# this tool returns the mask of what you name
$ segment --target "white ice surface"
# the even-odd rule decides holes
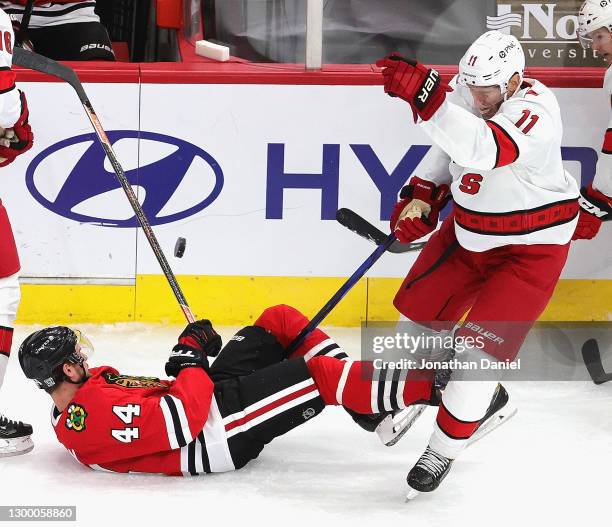
[[[238,472],[189,478],[98,473],[80,465],[57,443],[49,421],[50,398],[21,375],[15,350],[26,334],[37,328],[17,327],[14,348],[0,404],[7,415],[33,423],[35,450],[24,456],[0,459],[0,505],[77,505],[77,525],[218,526],[334,526],[348,525],[457,527],[539,525],[565,526],[608,525],[612,454],[612,383],[598,387],[590,383],[514,383],[506,386],[520,411],[511,421],[466,451],[437,491],[404,504],[405,476],[426,445],[435,414],[430,408],[407,436],[393,448],[382,447],[375,436],[359,429],[340,408],[328,408],[323,414],[267,446],[260,457]],[[167,354],[180,328],[131,324],[82,326],[97,348],[91,365],[110,364],[124,373],[161,376]],[[352,354],[359,353],[359,330],[331,328],[328,332]],[[236,328],[220,328],[225,341]]]

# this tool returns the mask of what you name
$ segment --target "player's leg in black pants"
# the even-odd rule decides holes
[[[32,42],[34,51],[54,60],[71,60],[75,61],[94,60],[101,60],[114,61],[115,57],[107,30],[100,22],[84,22],[82,23],[72,23],[29,29],[27,35],[28,39]]]
[[[251,374],[258,370],[280,362],[286,358],[285,352],[281,345],[273,334],[258,326],[247,326],[236,333],[227,343],[213,362],[209,374],[212,380],[216,382]]]
[[[273,334],[260,326],[247,326],[236,333],[223,348],[212,364],[209,374],[215,385],[215,396],[226,430],[230,452],[236,468],[241,468],[249,461],[257,457],[267,443],[321,412],[325,405],[319,396],[315,384],[303,359],[286,360],[286,352]]]
[[[225,427],[230,452],[236,469],[240,468],[256,457],[271,440],[306,422],[321,412],[325,406],[303,357],[275,363],[246,375],[238,376],[215,382],[215,396]],[[237,360],[234,371],[239,371],[241,365],[249,364],[248,353],[243,361]],[[257,363],[257,359],[253,357],[249,367]],[[265,360],[271,359],[271,353]],[[265,355],[260,353],[257,357]]]

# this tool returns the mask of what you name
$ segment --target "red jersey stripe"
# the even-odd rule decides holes
[[[2,326],[0,326],[0,354],[8,356],[10,353],[12,341],[13,333],[13,328]]]
[[[469,422],[462,421],[456,418],[441,404],[437,416],[437,424],[444,433],[450,437],[456,439],[467,439],[473,434],[479,425],[479,421]]]
[[[612,128],[608,128],[605,133],[603,146],[602,149],[602,153],[608,154],[612,154]]]
[[[526,234],[572,221],[577,215],[579,211],[578,199],[570,199],[529,210],[515,211],[510,211],[503,213],[488,213],[473,211],[460,206],[455,203],[454,208],[454,217],[457,224],[461,227],[475,233],[491,235],[515,235]]]
[[[493,168],[499,168],[513,163],[519,156],[519,150],[518,146],[508,133],[503,128],[493,121],[486,121],[486,124],[491,128],[497,148],[496,161]]]
[[[15,82],[16,76],[14,72],[10,69],[4,69],[0,68],[0,93],[4,93],[9,91],[15,87]]]
[[[225,425],[226,431],[229,431],[239,426],[242,426],[252,420],[266,413],[306,394],[317,390],[315,383],[308,386],[298,390],[268,404],[240,418]]]

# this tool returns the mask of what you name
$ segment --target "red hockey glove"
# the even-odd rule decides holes
[[[450,191],[449,186],[445,184],[438,186],[432,182],[413,176],[410,180],[409,184],[402,188],[399,201],[395,206],[390,221],[390,227],[400,241],[404,243],[410,243],[432,232],[437,226],[440,211],[446,204],[450,198]]]
[[[215,356],[219,353],[222,343],[221,338],[214,329],[209,320],[201,320],[188,324],[179,337],[178,342],[173,348],[165,367],[166,375],[176,377],[183,369],[191,367],[200,367],[208,371],[208,356]]]
[[[429,120],[439,107],[445,101],[446,93],[452,89],[441,80],[440,74],[435,69],[429,69],[412,59],[406,59],[397,54],[393,54],[376,62],[377,66],[383,68],[384,86],[385,92],[391,96],[401,98],[410,104],[413,111],[414,121],[417,122],[417,115],[424,120]]]
[[[10,138],[10,142],[9,146],[0,145],[0,157],[5,159],[0,163],[0,167],[6,166],[14,161],[17,156],[27,151],[32,147],[34,137],[28,122],[29,114],[26,97],[20,89],[19,91],[21,102],[21,113],[16,123],[9,129],[5,133],[5,138],[8,138],[9,134],[8,132],[12,129],[14,136]]]
[[[598,232],[602,222],[612,220],[612,199],[604,194],[594,189],[590,186],[581,188],[581,195],[579,199],[580,211],[577,226],[571,240],[588,239],[592,239]]]

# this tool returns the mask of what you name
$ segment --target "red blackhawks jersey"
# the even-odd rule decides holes
[[[453,90],[430,120],[421,122],[420,126],[434,142],[429,160],[433,163],[423,177],[438,184],[445,183],[450,185],[455,205],[455,228],[458,241],[466,249],[479,252],[510,244],[564,244],[569,242],[575,229],[579,210],[577,181],[563,168],[561,153],[562,124],[559,106],[553,92],[537,80],[526,79],[518,91],[502,104],[495,116],[488,120],[483,119],[474,105],[469,88],[457,85],[455,78],[450,84]]]
[[[0,113],[0,127],[5,128],[9,128],[13,126],[20,116],[21,110],[21,105],[19,93],[15,86],[15,75],[12,69],[12,59],[14,36],[11,22],[8,15],[0,9]]]
[[[171,475],[188,475],[188,459],[193,457],[200,472],[221,472],[234,469],[221,416],[213,395],[213,383],[202,368],[186,368],[175,381],[121,375],[113,368],[105,366],[90,369],[91,377],[79,388],[74,397],[61,413],[53,406],[52,423],[58,440],[79,462],[102,471],[160,473]]]
[[[34,28],[79,22],[99,22],[99,18],[95,12],[95,0],[35,0],[29,25],[30,28]],[[17,20],[20,22],[27,0],[14,0],[10,1],[0,0],[0,7]]]

